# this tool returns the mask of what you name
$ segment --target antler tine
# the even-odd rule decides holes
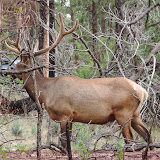
[[[38,49],[39,43],[38,39],[37,38],[35,45],[34,49],[33,49],[35,53]]]
[[[18,31],[17,39],[16,42],[13,41],[9,38],[9,36],[8,36],[8,32],[7,32],[7,41],[5,40],[5,44],[8,49],[18,54],[20,54],[21,51],[21,48],[19,44],[20,43],[20,30]],[[9,44],[12,45],[16,48],[13,48],[13,47],[9,46]],[[8,41],[8,43],[7,42]],[[8,44],[8,43],[10,43]]]
[[[57,35],[55,31],[54,33],[54,40],[58,39],[57,38]]]
[[[59,14],[61,26],[61,33],[59,34],[62,34],[64,36],[71,33],[77,28],[78,24],[78,19],[76,19],[76,23],[75,24],[72,28],[73,29],[67,30],[69,31],[65,30],[63,19],[61,14]]]
[[[73,28],[68,31],[66,31],[64,25],[62,15],[59,13],[60,22],[61,26],[61,27],[60,33],[57,39],[55,34],[54,33],[55,42],[50,46],[46,48],[40,50],[36,52],[35,52],[34,56],[36,56],[46,53],[46,52],[51,50],[55,48],[60,42],[64,36],[71,33],[77,28],[78,24],[78,20],[77,18],[75,25],[72,27]]]
[[[20,51],[18,49],[14,48],[9,45],[8,44],[6,40],[5,39],[5,44],[8,49],[18,54],[20,54]]]
[[[27,23],[28,25],[29,20],[30,22],[30,18],[29,14],[22,25],[21,22],[21,14],[22,10],[21,9],[23,8],[20,8],[18,14],[18,30],[17,37],[16,41],[13,41],[9,38],[8,33],[8,31],[6,35],[7,35],[7,39],[5,40],[5,44],[8,49],[18,54],[21,54],[21,50],[22,50],[20,45],[21,31],[22,27],[24,27]],[[11,45],[15,47],[13,47],[9,46]]]
[[[15,45],[16,43],[15,47],[17,47],[20,52],[22,50],[20,44],[20,40],[21,36],[20,29],[18,31],[17,39]]]

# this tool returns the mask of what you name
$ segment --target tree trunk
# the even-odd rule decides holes
[[[46,28],[44,28],[41,24],[40,26],[39,33],[40,31],[39,36],[39,49],[45,48],[49,46],[49,32],[47,31],[49,28],[49,0],[41,0],[39,4],[40,4],[39,11],[40,9],[40,17],[45,24]],[[44,56],[44,60],[43,62],[46,67],[48,67],[49,63],[49,52],[47,52],[47,54],[46,52]],[[43,68],[43,73],[44,77],[48,77],[49,75],[48,69],[47,68]]]
[[[49,47],[49,0],[41,0],[40,3],[40,16],[43,21],[44,21],[46,28],[44,28],[40,27],[40,34],[42,33],[44,34],[40,35],[40,48],[45,48]],[[44,104],[40,105],[38,98],[37,96],[36,100],[37,106],[39,109],[38,108],[38,113],[37,130],[37,159],[40,160],[41,158],[41,151],[40,153],[41,147],[41,131],[43,116],[43,109],[41,109],[41,106]],[[43,62],[46,67],[49,67],[49,52],[46,52],[44,56],[44,60]],[[43,68],[43,73],[44,77],[49,77],[49,70],[47,68]],[[32,79],[34,79],[35,91],[35,95],[36,93],[36,82],[35,78]],[[42,43],[41,41],[42,39]]]
[[[54,28],[55,21],[54,8],[54,0],[53,0],[49,2],[49,10],[50,8],[49,15],[49,27],[52,31]],[[48,144],[52,141],[51,137],[52,137],[51,121],[52,121],[50,117],[48,115],[47,119],[48,125],[47,140],[47,144]],[[54,49],[50,51],[49,56],[49,61],[50,65],[55,65],[55,56],[54,58],[55,53],[55,49]],[[55,77],[55,74],[54,67],[50,66],[49,71],[49,77]],[[51,35],[49,36],[50,40],[50,46],[54,41],[53,37]]]
[[[72,27],[74,25],[74,12],[73,11],[72,8],[70,8],[70,14],[71,14],[71,23],[72,23]],[[77,61],[78,61],[78,55],[75,55],[75,64],[78,65],[78,62]],[[75,41],[73,36],[73,48],[75,49]],[[74,35],[73,35],[74,36]]]
[[[40,25],[39,32],[39,50],[42,49],[43,49],[43,44],[44,38],[43,34],[44,36],[44,30],[42,25]],[[44,9],[43,4],[44,6],[43,0],[41,0],[39,4],[40,4],[39,8],[40,16],[41,19],[44,20]]]
[[[115,12],[116,16],[120,19],[123,19],[123,17],[121,9],[122,4],[122,0],[115,0],[115,7],[116,11]],[[120,60],[122,56],[121,53],[120,49],[121,49],[119,45],[119,43],[120,42],[116,41],[115,48],[115,52],[119,58],[119,60]],[[121,25],[117,22],[115,22],[115,31],[117,36],[119,36],[122,30],[123,26]],[[124,29],[122,33],[122,34],[120,38],[122,38],[124,34]]]
[[[3,0],[0,0],[0,42],[2,42],[2,23],[3,9]],[[2,51],[2,43],[0,43],[0,51]],[[1,54],[0,56],[0,67],[1,65]]]
[[[55,10],[54,5],[54,0],[53,0],[49,2],[50,13],[49,14],[49,26],[52,31],[55,27],[54,26],[55,22],[55,18],[54,11]],[[55,49],[54,49],[50,51],[49,56],[49,61],[50,65],[55,65],[55,56],[54,58],[55,53]],[[49,69],[49,77],[55,77],[55,74],[54,67],[51,66]],[[50,46],[54,41],[54,40],[52,36],[51,35],[49,36],[50,40]]]
[[[97,36],[98,30],[97,17],[98,19],[97,8],[97,4],[94,0],[92,3],[92,31],[95,36]],[[97,60],[100,61],[100,56],[97,51],[96,47],[98,42],[96,38],[94,36],[93,38],[93,52]]]
[[[49,30],[48,32],[49,28],[49,0],[46,0],[45,3],[44,7],[44,11],[45,15],[44,14],[45,22],[44,20],[46,28],[44,28],[44,32],[42,33],[44,33],[43,37],[44,36],[43,44],[43,48],[45,48],[49,47]],[[44,56],[44,65],[48,68],[44,68],[43,71],[44,77],[49,77],[49,69],[48,71],[49,63],[49,51],[45,53]]]
[[[117,16],[119,19],[123,19],[122,11],[121,10],[122,2],[121,1],[123,0],[115,0],[115,7],[116,11],[115,11]],[[116,34],[119,34],[121,31],[123,27],[117,22],[116,23],[115,28]]]
[[[3,9],[3,0],[0,0],[0,42],[2,42],[2,23]],[[0,51],[2,51],[2,43],[0,43]],[[0,62],[1,63],[1,60]],[[1,65],[2,64],[0,64],[0,65]]]
[[[38,114],[37,129],[37,159],[40,160],[41,160],[41,149],[42,143],[41,136],[42,138],[41,133],[42,124],[43,116],[43,109],[41,112],[38,108]]]

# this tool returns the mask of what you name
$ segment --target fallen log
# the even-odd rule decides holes
[[[61,152],[62,154],[66,154],[66,152],[64,148],[60,145],[55,143],[56,142],[50,142],[50,143],[42,145],[41,144],[40,150],[47,149],[54,150],[58,152]],[[28,152],[28,154],[27,152],[28,158],[33,152],[37,151],[37,147],[33,148],[31,148]]]
[[[145,143],[134,143],[130,144],[126,144],[123,146],[122,147],[123,151],[129,152],[140,151],[144,149],[145,147],[146,149],[147,144]],[[108,144],[107,146],[102,148],[102,150],[109,151],[117,151],[117,146],[110,145]],[[148,145],[150,146],[148,147],[159,148],[160,148],[160,142],[156,142]],[[94,150],[92,151],[96,151],[98,150]]]
[[[0,95],[1,98],[0,103],[0,112],[3,114],[15,114],[13,115],[27,114],[32,111],[35,110],[36,110],[36,104],[32,99],[28,98],[30,97],[18,100],[11,101],[7,99],[7,98],[2,95]]]

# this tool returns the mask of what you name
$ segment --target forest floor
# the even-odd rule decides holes
[[[125,154],[124,157],[118,158],[118,156],[116,152],[110,151],[106,151],[102,150],[100,151],[92,152],[88,154],[81,154],[75,153],[71,156],[73,156],[73,160],[81,160],[82,158],[82,157],[88,160],[113,160],[122,159],[124,158],[126,160],[142,160],[142,151],[128,152],[123,153]],[[5,151],[6,153],[6,160],[36,160],[36,152],[35,152],[30,155],[27,154],[27,152],[17,151],[19,152],[11,151]],[[58,152],[53,151],[43,150],[41,153],[41,159],[44,160],[67,160],[68,158],[68,157],[63,155]],[[160,150],[155,150],[151,151],[148,151],[148,160],[159,160],[160,158]],[[2,159],[1,156],[0,159]]]

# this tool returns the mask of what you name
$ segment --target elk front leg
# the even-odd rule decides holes
[[[60,123],[61,131],[61,135],[60,139],[62,147],[66,150],[66,154],[67,152],[67,141],[66,130],[66,126],[67,122],[65,121],[61,122]],[[70,135],[71,138],[72,132],[72,123],[68,121]]]

